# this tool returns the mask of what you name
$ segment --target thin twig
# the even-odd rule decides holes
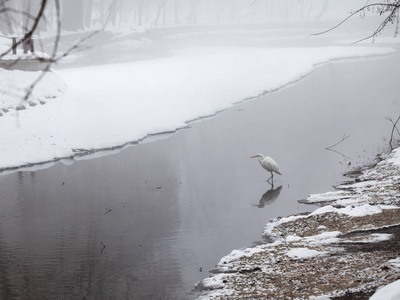
[[[345,163],[349,165],[351,163],[346,160],[350,160],[351,158],[340,152],[336,150],[332,149],[334,147],[338,145],[344,141],[351,136],[345,134],[341,140],[334,144],[330,146],[325,148],[326,150],[334,152],[342,156]]]
[[[345,134],[342,139],[338,142],[334,144],[331,146],[324,148],[327,150],[332,150],[330,149],[336,146],[341,143],[349,137],[351,136],[349,135],[347,135]]]
[[[346,159],[350,160],[351,158],[344,154],[336,150],[332,149],[326,149],[326,150],[334,152],[342,156],[344,160],[348,165],[349,163]]]
[[[391,133],[391,137],[389,143],[389,145],[391,149],[392,151],[394,147],[392,145],[394,130],[395,132],[395,129],[400,137],[400,132],[398,128],[397,129],[397,124],[400,120],[400,115],[395,122],[389,117],[385,117],[386,120],[390,121],[393,125]]]

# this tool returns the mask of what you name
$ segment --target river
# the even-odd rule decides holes
[[[373,161],[376,154],[387,149],[392,125],[385,117],[397,118],[400,112],[399,54],[382,58],[351,60],[331,63],[321,66],[306,78],[281,90],[244,102],[214,116],[190,123],[190,127],[172,134],[156,136],[120,150],[60,163],[48,168],[0,174],[0,299],[195,299],[194,284],[206,276],[221,257],[233,250],[263,242],[261,234],[268,219],[314,209],[296,202],[310,194],[331,190],[333,185],[347,179],[341,174]],[[265,181],[269,176],[251,156],[259,152],[271,156],[279,163],[283,176],[275,175],[273,188]],[[336,152],[325,149],[348,137],[333,148]]]

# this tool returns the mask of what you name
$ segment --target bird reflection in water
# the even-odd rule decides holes
[[[262,208],[266,206],[264,205],[269,205],[273,203],[279,196],[282,189],[282,185],[275,189],[273,185],[272,184],[270,190],[266,191],[262,196],[260,200],[258,205],[254,205],[257,206],[258,208]]]

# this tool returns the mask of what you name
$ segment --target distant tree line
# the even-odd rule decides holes
[[[37,33],[44,32],[60,33],[64,30],[71,31],[96,30],[107,27],[136,29],[146,25],[146,28],[183,25],[233,23],[250,22],[274,20],[283,21],[288,19],[319,18],[322,14],[329,13],[340,8],[342,12],[347,11],[349,7],[356,7],[343,22],[355,15],[376,14],[382,16],[382,22],[369,37],[374,37],[378,35],[390,24],[396,25],[394,35],[398,35],[400,0],[382,0],[378,3],[368,1],[366,5],[364,0],[221,0],[0,0],[0,37],[18,36],[20,44],[26,35],[31,36]],[[0,59],[2,55],[0,47]],[[362,4],[357,7],[357,3]]]
[[[325,13],[340,7],[344,12],[348,12],[349,3],[364,2],[360,0],[355,1],[341,0],[0,0],[0,33],[4,35],[19,34],[26,32],[35,19],[40,8],[45,4],[45,9],[37,28],[38,31],[50,30],[56,27],[56,2],[59,2],[61,17],[61,26],[63,30],[73,31],[97,28],[102,26],[125,27],[133,28],[137,26],[145,26],[149,27],[204,23],[213,24],[263,20],[278,20],[282,21],[295,18],[299,19],[318,18]],[[391,9],[390,5],[395,1],[386,0],[386,8]]]

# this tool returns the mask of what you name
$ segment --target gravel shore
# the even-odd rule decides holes
[[[322,194],[311,195],[303,202],[321,205],[317,210],[309,213],[278,218],[270,221],[264,230],[264,235],[271,243],[240,250],[235,250],[220,260],[215,269],[215,275],[201,281],[196,286],[204,291],[197,299],[368,299],[378,288],[400,279],[400,150],[396,149],[383,158],[376,166],[364,171],[352,181],[336,187],[335,191]]]

